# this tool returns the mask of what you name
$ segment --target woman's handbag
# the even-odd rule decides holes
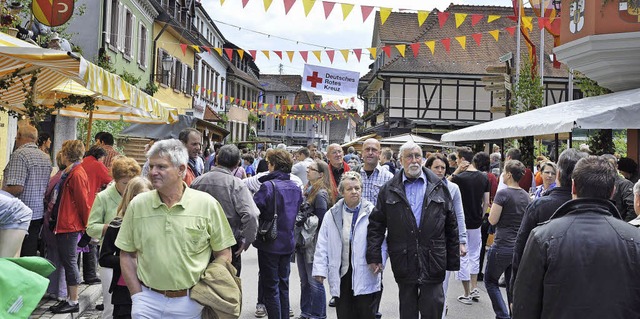
[[[258,236],[262,241],[267,242],[274,241],[277,237],[278,233],[277,226],[277,221],[278,216],[277,209],[277,191],[275,182],[271,181],[273,187],[274,201],[274,213],[273,218],[269,219],[261,218],[259,220],[258,232]]]

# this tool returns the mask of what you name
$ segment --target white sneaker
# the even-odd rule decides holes
[[[457,296],[457,300],[462,303],[467,305],[471,305],[472,304],[472,300],[471,298],[467,296],[462,295],[458,297]]]
[[[261,304],[257,304],[256,306],[255,317],[258,318],[262,318],[267,316],[266,308],[265,305]]]
[[[480,292],[478,288],[475,288],[470,292],[469,297],[474,301],[478,301],[478,300],[480,297]]]

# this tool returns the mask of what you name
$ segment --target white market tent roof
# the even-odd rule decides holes
[[[634,89],[605,95],[560,103],[492,121],[443,134],[440,141],[447,142],[478,140],[487,140],[528,136],[534,136],[559,133],[570,132],[575,128],[584,129],[640,129],[640,89]]]
[[[409,141],[412,141],[419,145],[442,146],[442,145],[439,141],[432,139],[413,134],[409,133],[405,133],[400,135],[384,138],[380,140],[380,145],[401,145]]]

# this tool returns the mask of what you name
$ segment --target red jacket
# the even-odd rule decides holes
[[[330,180],[332,185],[332,189],[335,198],[339,198],[340,196],[338,189],[339,183],[336,182],[335,179],[333,172],[332,166],[329,162],[328,164],[329,168]],[[342,173],[350,171],[350,167],[344,160],[343,162],[343,168],[344,172]]]
[[[106,166],[102,163],[98,161],[95,157],[91,156],[86,156],[82,161],[80,165],[87,172],[89,188],[89,206],[91,207],[94,201],[97,194],[101,189],[112,181],[112,177],[110,175]]]
[[[62,187],[62,192],[61,199],[58,210],[57,224],[55,230],[56,234],[84,231],[88,222],[89,215],[91,208],[89,201],[90,186],[88,181],[89,179],[85,170],[82,165],[78,165],[69,174]]]

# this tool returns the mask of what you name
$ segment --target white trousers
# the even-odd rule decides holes
[[[446,314],[447,304],[447,297],[448,285],[450,277],[452,273],[456,273],[453,271],[446,271],[445,279],[443,283],[444,297],[444,304],[443,308],[442,319],[444,319]]]
[[[175,298],[169,298],[142,285],[142,292],[134,294],[131,298],[132,300],[132,311],[131,315],[133,319],[157,319],[170,318],[193,319],[200,319],[203,308],[204,307],[197,302],[189,297],[190,292],[187,296]]]
[[[111,293],[109,293],[109,287],[110,287],[113,275],[113,268],[101,267],[100,270],[100,276],[101,280],[102,288],[103,301],[104,309],[102,313],[102,319],[113,319],[113,310],[114,308],[111,302]]]
[[[479,267],[480,253],[482,243],[481,232],[481,228],[475,229],[467,229],[467,254],[460,257],[460,269],[457,274],[457,279],[461,281],[470,281],[470,274],[478,274],[480,271]]]

